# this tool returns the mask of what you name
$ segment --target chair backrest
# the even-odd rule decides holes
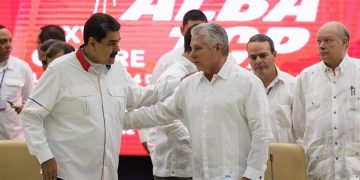
[[[269,159],[267,163],[267,168],[265,174],[265,180],[307,180],[307,172],[305,156],[304,150],[302,146],[296,144],[276,143],[271,143],[269,146]]]
[[[41,180],[42,178],[40,171],[40,165],[38,161],[35,157],[30,155],[25,141],[1,140],[0,141],[0,179],[3,180]]]

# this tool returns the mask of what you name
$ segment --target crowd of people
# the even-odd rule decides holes
[[[184,14],[181,30],[184,37],[184,46],[167,53],[160,58],[154,69],[151,85],[144,87],[137,84],[122,65],[115,60],[121,38],[119,22],[108,14],[98,13],[92,15],[84,24],[83,45],[76,49],[65,42],[65,33],[59,26],[51,25],[43,27],[38,37],[38,54],[44,68],[44,72],[35,88],[30,67],[26,62],[10,55],[12,34],[0,24],[0,139],[25,139],[30,153],[39,160],[44,180],[96,179],[113,180],[118,179],[117,171],[122,130],[133,128],[141,129],[141,140],[150,153],[155,180],[180,180],[199,179],[208,180],[263,179],[268,157],[268,145],[273,142],[301,144],[305,151],[309,179],[360,179],[360,68],[360,60],[350,57],[347,52],[350,36],[345,26],[338,22],[328,22],[321,26],[316,34],[320,61],[302,71],[296,78],[280,69],[276,64],[277,52],[271,37],[263,34],[252,35],[246,47],[252,72],[240,67],[229,53],[228,35],[221,25],[209,22],[202,11],[193,9]]]

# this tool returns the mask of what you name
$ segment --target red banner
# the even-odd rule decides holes
[[[360,1],[354,0],[139,0],[135,1],[127,0],[55,0],[2,0],[1,4],[2,8],[0,12],[0,24],[5,25],[13,34],[13,55],[25,60],[30,64],[34,72],[34,78],[38,79],[42,73],[41,63],[38,59],[36,49],[37,36],[41,27],[50,24],[60,25],[65,30],[67,42],[78,48],[82,43],[82,35],[83,25],[90,15],[96,12],[103,12],[113,15],[121,24],[121,34],[120,51],[115,59],[123,64],[140,84],[144,85],[148,84],[151,77],[152,70],[160,56],[170,50],[182,44],[180,29],[183,15],[190,9],[200,9],[204,11],[210,22],[214,22],[222,25],[228,33],[231,53],[242,67],[248,67],[246,44],[249,38],[256,33],[263,33],[269,35],[274,41],[278,54],[276,62],[280,68],[296,76],[304,68],[319,61],[316,39],[316,33],[320,26],[329,21],[339,21],[347,27],[350,33],[349,55],[360,58]],[[136,130],[124,131],[121,154],[128,155],[146,155],[139,142]]]

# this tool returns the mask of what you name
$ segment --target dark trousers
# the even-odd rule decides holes
[[[192,180],[192,177],[160,177],[154,176],[154,180]]]

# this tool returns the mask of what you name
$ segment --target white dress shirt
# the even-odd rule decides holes
[[[295,137],[292,124],[292,101],[293,91],[295,84],[296,79],[288,73],[282,71],[276,66],[277,74],[274,80],[270,83],[266,89],[267,96],[270,108],[270,124],[274,138],[274,142],[285,143],[295,143]]]
[[[81,179],[94,180],[118,180],[117,170],[125,109],[137,108],[141,105],[148,105],[154,103],[165,94],[169,95],[173,92],[167,90],[174,89],[179,83],[179,79],[169,83],[164,83],[158,86],[163,91],[157,91],[155,86],[143,88],[135,83],[122,65],[118,63],[113,64],[110,69],[103,65],[96,64],[90,65],[80,51],[65,55],[52,62],[42,76],[30,98],[21,114],[24,130],[30,153],[38,158],[40,163],[52,158],[57,161],[57,177],[68,180],[77,180]]]
[[[2,67],[0,67],[0,81],[2,80],[0,91],[0,99],[7,104],[5,111],[0,111],[0,140],[11,139],[24,139],[23,130],[21,126],[20,117],[17,113],[14,108],[11,107],[10,102],[15,106],[22,106],[26,101],[28,97],[34,86],[33,74],[31,69],[29,65],[24,61],[12,56],[10,56],[6,64]]]
[[[346,55],[339,66],[333,71],[322,62],[320,62],[304,70],[299,76],[297,80],[294,96],[293,113],[294,127],[296,135],[303,143],[306,153],[309,179],[333,180],[334,179],[345,180],[360,179],[360,74],[360,60],[349,57]]]
[[[160,58],[157,62],[154,68],[151,81],[152,83],[157,82],[157,81],[161,75],[166,69],[179,60],[179,57],[183,55],[184,49],[183,47],[179,47],[181,48],[174,49],[168,52],[162,56]]]
[[[144,108],[135,112],[127,113],[124,125],[127,128],[135,126],[149,127],[155,124],[165,123],[172,119],[188,120],[190,134],[193,154],[193,179],[214,180],[232,179],[237,180],[241,179],[243,176],[252,179],[263,179],[268,153],[268,145],[272,138],[271,130],[268,124],[269,113],[269,109],[265,92],[262,82],[254,75],[231,61],[227,60],[219,72],[220,73],[214,75],[211,81],[206,78],[203,72],[196,73],[182,81],[182,82],[173,95],[162,102],[148,108]]]
[[[164,71],[173,64],[179,60],[179,57],[182,57],[183,51],[184,53],[184,49],[183,47],[179,47],[168,52],[161,56],[159,60],[157,62],[155,66],[153,71],[151,80],[151,84],[153,84],[158,81],[159,78]],[[147,142],[147,140],[149,133],[150,133],[148,129],[141,129],[137,132],[139,132],[139,136],[140,140],[142,143]]]
[[[147,140],[147,144],[149,149],[152,162],[153,166],[153,175],[160,177],[192,177],[192,172],[191,157],[192,157],[189,133],[187,129],[181,121],[177,120],[175,122],[168,125],[154,127],[147,130],[150,132]],[[193,63],[183,56],[179,56],[177,62],[169,67],[166,71],[162,73],[157,83],[161,82],[183,77],[187,74],[191,72],[196,72],[197,70],[196,66]]]

